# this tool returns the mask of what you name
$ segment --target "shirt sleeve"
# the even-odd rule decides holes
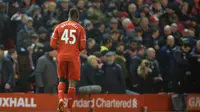
[[[50,45],[52,48],[57,49],[57,42],[59,39],[58,31],[58,27],[57,26],[54,30],[54,31],[51,37]]]
[[[85,49],[86,47],[86,34],[84,28],[81,28],[79,36],[80,36],[79,50],[81,51]]]

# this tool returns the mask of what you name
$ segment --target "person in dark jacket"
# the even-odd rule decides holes
[[[38,59],[37,66],[35,72],[32,74],[35,76],[36,86],[36,92],[39,93],[56,93],[57,89],[57,85],[58,81],[57,76],[57,65],[55,59],[55,58],[57,55],[57,51],[53,50],[49,45],[46,45],[45,48],[46,54],[45,54]]]
[[[159,34],[159,30],[155,28],[154,28],[151,30],[152,34],[151,36],[146,38],[145,40],[144,38],[144,46],[148,48],[152,47],[156,49],[157,50],[161,49],[160,48],[159,46],[160,42]]]
[[[78,84],[78,92],[83,93],[97,93],[101,92],[101,87],[103,84],[103,72],[98,66],[97,57],[93,55],[90,55],[88,58],[88,59],[87,63],[83,66],[81,74],[81,79]]]
[[[170,91],[168,87],[168,85],[172,80],[172,74],[173,70],[172,72],[173,68],[172,70],[173,58],[173,52],[176,48],[177,46],[175,44],[175,40],[173,36],[171,35],[167,37],[167,44],[162,47],[159,51],[159,61],[161,73],[163,77],[163,83],[164,91]]]
[[[192,75],[191,79],[191,83],[194,83],[190,85],[191,89],[190,93],[191,92],[196,93],[200,93],[200,89],[199,91],[200,85],[200,74],[199,76],[200,71],[199,66],[200,68],[200,40],[198,40],[197,43],[196,47],[192,50],[191,55],[191,61],[190,59],[192,67],[191,69]]]
[[[131,64],[129,69],[129,73],[130,73],[129,77],[131,84],[131,88],[128,88],[132,91],[138,92],[139,80],[139,76],[137,75],[137,71],[138,67],[141,63],[141,62],[144,58],[145,49],[143,45],[138,45],[137,51],[132,57]]]
[[[68,15],[70,7],[70,3],[69,5],[70,0],[59,0],[59,7],[56,12],[57,18],[60,22],[63,22],[68,20]]]
[[[166,9],[166,13],[161,16],[160,17],[160,23],[161,29],[164,28],[165,25],[169,25],[173,23],[176,23],[177,21],[177,15],[175,14],[175,10],[176,12],[178,8],[178,4],[174,2],[170,2],[172,3],[169,3]]]
[[[6,4],[4,2],[0,2],[0,44],[4,44],[5,39],[8,39],[6,38],[9,33],[8,34],[9,22],[9,18],[7,14],[5,13],[6,9]]]
[[[87,46],[86,51],[87,49],[87,55],[90,56],[88,55],[93,55],[94,53],[95,52],[100,51],[100,45],[96,43],[96,41],[92,38],[88,38],[87,41]]]
[[[187,91],[188,87],[188,81],[190,80],[188,80],[191,76],[191,68],[189,64],[189,59],[190,55],[189,52],[191,48],[191,46],[188,39],[187,38],[183,38],[181,47],[180,48],[178,47],[174,50],[173,55],[174,60],[172,61],[174,61],[172,65],[173,66],[172,85],[173,92],[180,93],[184,93],[189,91]]]
[[[126,60],[126,64],[127,68],[130,68],[132,58],[131,60],[131,58],[133,55],[137,50],[138,43],[137,42],[139,41],[135,40],[131,40],[128,47],[130,47],[124,52],[124,56]]]
[[[0,80],[1,78],[0,88],[0,92],[10,92],[14,91],[15,83],[14,74],[15,76],[15,68],[17,61],[17,53],[15,49],[11,49],[10,51],[9,49],[7,56],[6,54],[6,58],[5,56],[2,63],[1,77]]]
[[[125,82],[123,73],[120,65],[116,64],[115,61],[115,53],[110,51],[106,53],[106,62],[102,67],[103,72],[104,70],[104,79],[103,83],[104,82],[102,87],[104,91],[108,92],[106,93],[115,94],[125,94],[126,90]]]
[[[161,86],[162,82],[162,76],[160,72],[160,67],[158,62],[155,58],[156,56],[156,52],[153,48],[149,48],[148,50],[147,48],[147,59],[149,62],[149,68],[151,69],[151,73],[149,77],[151,77],[151,81],[148,83],[152,83],[151,84],[152,91],[149,92],[152,92],[157,93],[161,91],[159,90],[163,87]]]
[[[31,17],[27,17],[26,20],[26,24],[17,34],[17,39],[16,46],[19,51],[20,49],[20,52],[28,52],[28,47],[31,46],[32,42],[31,36],[34,32],[35,34],[35,31],[33,27],[33,19]]]
[[[55,21],[57,21],[57,16],[58,16],[56,12],[56,8],[57,4],[54,2],[49,2],[47,7],[47,11],[43,13],[43,23],[45,23],[45,25],[44,25],[46,28],[50,26],[51,26],[51,24]]]
[[[31,17],[33,17],[33,27],[36,29],[40,28],[41,25],[43,25],[43,19],[40,7],[36,5],[33,9],[31,16],[32,15]]]
[[[124,76],[125,80],[129,77],[127,77],[128,75],[128,71],[126,65],[126,60],[124,56],[124,46],[125,45],[121,44],[117,46],[116,51],[116,55],[115,62],[121,66]]]
[[[80,18],[81,23],[86,19],[88,18],[87,12],[85,6],[85,1],[83,0],[78,0],[76,5],[78,10],[79,10]]]
[[[174,37],[175,41],[175,45],[176,45],[180,46],[181,44],[181,35],[178,31],[178,27],[176,23],[172,23],[174,24],[171,24],[172,34]]]

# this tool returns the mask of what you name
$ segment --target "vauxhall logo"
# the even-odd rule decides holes
[[[37,107],[37,104],[35,104],[34,98],[26,98],[18,97],[20,98],[5,97],[0,97],[0,107],[22,107],[33,108]]]

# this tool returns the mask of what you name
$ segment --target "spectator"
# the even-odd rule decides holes
[[[37,31],[39,35],[39,43],[40,41],[43,45],[44,44],[49,41],[48,35],[49,37],[48,33],[49,33],[47,29],[45,27],[41,26],[42,27],[39,27],[38,31]]]
[[[129,69],[130,77],[129,75],[130,79],[129,77],[131,83],[131,87],[130,90],[133,91],[140,93],[139,92],[139,82],[140,84],[139,79],[139,77],[137,71],[138,68],[141,63],[141,62],[144,58],[144,52],[145,54],[144,47],[143,45],[138,45],[137,51],[136,52],[132,57],[131,64]]]
[[[83,21],[83,24],[86,31],[87,37],[88,38],[95,38],[92,33],[93,33],[93,26],[92,22],[86,19]]]
[[[116,64],[119,64],[121,66],[123,74],[124,74],[124,79],[126,80],[128,77],[128,71],[126,65],[126,60],[124,56],[124,50],[125,48],[123,44],[119,44],[116,48],[116,56],[115,60]]]
[[[38,59],[37,66],[34,74],[36,83],[36,92],[39,93],[56,93],[57,85],[58,81],[57,76],[57,71],[56,69],[57,65],[55,59],[54,61],[55,56],[56,58],[57,52],[51,48],[50,47],[48,44],[46,47],[45,45],[45,49],[46,53]]]
[[[8,51],[8,55],[7,53],[6,58],[5,56],[2,63],[1,78],[1,82],[0,91],[3,92],[13,92],[15,88],[15,82],[14,75],[17,73],[15,72],[16,70],[15,66],[16,68],[17,58],[17,53],[15,49],[11,49]]]
[[[148,4],[144,4],[140,10],[140,15],[138,16],[142,18],[145,17],[149,17],[150,15],[149,11],[150,13],[149,5]]]
[[[122,24],[123,28],[125,31],[128,30],[128,26],[133,23],[131,21],[129,18],[125,18],[124,20],[123,18]]]
[[[172,2],[168,4],[166,11],[166,13],[161,16],[160,17],[160,21],[161,29],[165,27],[164,26],[174,23],[178,22],[177,21],[177,16],[175,12],[176,11],[178,7],[176,3],[174,2]]]
[[[123,40],[126,42],[127,42],[133,39],[135,35],[134,27],[130,19],[128,18],[126,18],[122,20],[122,25],[124,32],[124,36]],[[130,27],[133,26],[132,28]]]
[[[43,18],[41,12],[41,8],[38,6],[36,6],[33,10],[31,15],[33,18],[33,26],[35,29],[39,29],[41,25],[44,25],[43,20]]]
[[[198,0],[195,4],[195,1],[191,10],[191,16],[196,17],[197,17],[197,21],[198,20],[200,19],[200,9],[198,1],[199,2]]]
[[[100,6],[101,0],[93,0],[92,2],[92,6],[88,9],[87,14],[88,12],[88,19],[94,23],[97,23],[99,21],[104,21],[105,19],[105,17],[103,13],[100,8]]]
[[[172,70],[173,64],[172,66],[173,62],[173,53],[177,46],[176,46],[174,37],[171,35],[167,37],[167,44],[162,47],[159,52],[159,56],[160,68],[162,74],[163,80],[163,86],[165,91],[171,91],[169,90],[170,88],[168,87],[171,81],[172,81],[173,69]]]
[[[132,3],[128,5],[128,11],[129,17],[131,20],[135,19],[136,11],[137,13],[137,8],[135,4]]]
[[[136,27],[135,29],[136,35],[137,35],[134,39],[138,41],[142,44],[143,44],[143,38],[142,34],[143,36],[143,31],[140,27]]]
[[[47,34],[44,33],[46,32],[42,33],[42,29],[44,28],[40,28],[38,32],[39,33],[39,37],[37,39],[34,43],[33,42],[31,48],[32,46],[32,57],[34,68],[36,65],[37,61],[41,55],[42,56],[44,53],[44,47],[45,43],[42,42],[45,42]]]
[[[192,50],[191,55],[192,56],[191,60],[191,64],[192,68],[191,66],[192,75],[190,80],[188,81],[193,82],[193,84],[189,83],[192,85],[189,85],[191,91],[190,92],[194,93],[198,93],[200,92],[199,89],[198,90],[200,83],[199,85],[200,81],[199,79],[200,79],[198,74],[200,70],[199,68],[200,64],[200,42],[198,39],[196,47]]]
[[[148,77],[150,78],[150,82],[148,83],[152,83],[150,88],[152,88],[152,92],[158,93],[159,92],[160,92],[161,87],[162,89],[161,83],[163,79],[162,80],[162,76],[160,72],[160,67],[158,61],[154,58],[156,57],[156,53],[154,49],[153,48],[149,48],[148,50],[147,48],[147,59],[149,62],[149,67],[151,70],[151,72],[149,76]]]
[[[160,44],[159,38],[160,40],[159,35],[159,30],[157,29],[152,29],[152,36],[145,39],[144,38],[144,43],[145,47],[150,48],[148,47],[152,47],[156,49],[157,50],[161,49],[160,48],[159,44]]]
[[[47,27],[52,25],[51,24],[52,22],[57,20],[56,17],[57,17],[56,12],[56,5],[57,7],[56,3],[52,2],[49,2],[47,7],[47,11],[43,13],[43,22],[46,24],[43,26]]]
[[[126,90],[125,84],[124,75],[122,71],[121,66],[115,63],[115,53],[110,51],[107,53],[106,54],[106,65],[105,63],[102,67],[103,72],[104,70],[104,79],[103,88],[102,86],[103,90],[104,90],[108,93],[113,94],[125,94],[125,90]],[[118,88],[113,88],[116,86]]]
[[[8,8],[8,16],[11,17],[16,13],[20,11],[22,7],[21,6],[20,1],[8,1],[9,5],[7,8]],[[4,1],[5,1],[6,0],[4,0]]]
[[[143,38],[146,39],[148,37],[150,32],[149,31],[149,19],[146,17],[143,18],[141,18],[140,25],[140,26],[143,30]]]
[[[143,93],[141,94],[146,93],[152,93],[153,90],[152,85],[153,81],[152,83],[152,75],[151,77],[152,70],[150,68],[149,61],[147,60],[142,60],[140,65],[138,66],[137,71],[138,79],[137,77],[138,82],[137,87],[137,92],[139,93]]]
[[[174,92],[179,93],[189,92],[187,91],[188,87],[188,78],[190,77],[191,73],[189,62],[189,52],[191,48],[191,46],[188,39],[187,38],[183,38],[182,43],[180,48],[177,47],[173,53],[174,58],[174,62],[172,66],[173,66],[172,84],[172,88]]]
[[[107,33],[110,33],[115,30],[119,30],[118,27],[118,20],[116,18],[112,18],[110,21],[109,27],[106,29]]]
[[[29,45],[27,49],[29,52],[29,54],[30,66],[33,71],[35,69],[35,65],[37,63],[33,61],[36,61],[32,59],[34,58],[32,57],[34,52],[36,51],[32,51],[37,49],[34,49],[34,48],[39,39],[38,35],[37,34],[33,34],[31,35],[32,43],[30,46]]]
[[[196,41],[194,37],[194,31],[190,30],[191,29],[187,29],[183,32],[185,32],[184,36],[185,35],[184,37],[188,39],[191,45],[194,45],[191,47],[195,47],[196,43]]]
[[[9,25],[9,18],[7,14],[5,13],[6,9],[6,4],[4,2],[0,2],[0,21],[1,19],[0,24],[0,44],[4,44],[4,42],[7,36],[8,33],[9,35],[8,31]]]
[[[170,1],[166,0],[161,0],[161,4],[164,11],[165,11],[168,5],[168,2]]]
[[[119,31],[112,31],[111,34],[112,42],[112,46],[111,50],[114,51],[115,51],[118,44],[123,44],[123,42],[122,37]]]
[[[81,24],[86,18],[87,20],[88,16],[85,6],[86,4],[84,0],[78,0],[77,3],[77,8],[79,11]]]
[[[22,11],[26,13],[26,14],[30,14],[32,12],[34,5],[32,2],[32,0],[26,0],[22,1]]]
[[[18,55],[19,53],[18,59],[19,69],[19,73],[20,77],[18,83],[19,81],[18,87],[19,85],[18,91],[23,92],[27,92],[28,90],[28,79],[30,72],[34,70],[34,64],[32,58],[33,47],[32,44],[36,42],[38,39],[38,35],[36,33],[32,33],[31,30],[26,29],[29,28],[25,26],[25,28],[20,31],[22,32],[18,32],[18,42],[20,46],[16,46],[18,47]],[[23,37],[20,37],[21,33]],[[20,41],[21,39],[21,43]]]
[[[103,45],[101,47],[101,51],[100,49],[101,52],[105,50],[108,51],[112,46],[112,38],[108,38],[110,37],[103,39]]]
[[[188,16],[189,12],[189,4],[187,2],[183,2],[181,6],[180,7],[179,18],[180,16],[180,21],[184,21],[184,19]]]
[[[179,46],[181,45],[181,34],[177,31],[178,27],[176,23],[172,23],[174,24],[171,24],[172,35],[174,36],[175,40],[175,44]]]
[[[141,10],[143,3],[144,5],[144,1],[142,0],[137,0],[136,3],[136,4],[139,10],[140,8]]]
[[[56,11],[57,19],[61,22],[63,22],[68,20],[68,15],[70,7],[69,2],[71,1],[67,0],[59,0],[59,9],[58,7]]]
[[[158,28],[159,26],[158,27],[159,23],[159,17],[158,19],[157,15],[152,15],[150,18],[150,24],[151,22],[150,26],[153,27]]]
[[[171,26],[167,25],[164,27],[164,33],[160,38],[161,40],[162,38],[162,40],[159,45],[161,46],[159,47],[164,47],[162,46],[166,44],[166,40],[168,36],[172,34],[172,31]]]
[[[125,50],[124,55],[124,56],[126,60],[126,64],[127,68],[130,68],[131,63],[132,59],[132,56],[136,53],[138,44],[138,41],[134,40],[131,40],[130,42],[127,50]]]
[[[158,16],[156,17],[160,17],[163,13],[163,12],[160,0],[152,0],[153,4],[152,2],[152,7],[150,7],[150,15],[154,15],[154,14]]]
[[[95,24],[97,27],[93,29],[92,26],[88,26],[89,27],[88,36],[90,38],[94,38],[97,43],[100,44],[102,42],[102,38],[107,36],[108,35],[105,36],[105,27],[104,23],[100,22],[99,22]],[[91,25],[91,22],[89,21],[88,20],[89,24],[90,25]]]
[[[18,32],[17,37],[17,47],[20,51],[21,52],[27,52],[28,49],[26,49],[30,46],[31,46],[32,43],[31,34],[35,32],[34,28],[33,27],[33,19],[31,17],[27,17],[29,18],[26,18],[26,25]]]
[[[78,85],[80,87],[85,87],[85,90],[87,90],[86,86],[87,87],[91,87],[95,85],[97,85],[101,87],[103,84],[103,71],[100,69],[98,67],[97,57],[93,55],[91,55],[88,57],[88,61],[86,65],[84,65],[81,73],[81,79]]]
[[[100,51],[100,47],[96,42],[94,39],[90,38],[88,39],[87,40],[87,49],[86,47],[87,51],[87,55],[90,56],[88,55],[93,55],[94,53],[95,52]]]

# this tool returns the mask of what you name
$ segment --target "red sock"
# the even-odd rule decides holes
[[[74,100],[76,93],[76,92],[75,88],[71,87],[69,87],[68,90],[68,109],[71,110],[73,105]]]
[[[58,96],[59,100],[62,99],[64,99],[64,93],[66,89],[66,84],[63,82],[59,82],[58,87]]]

